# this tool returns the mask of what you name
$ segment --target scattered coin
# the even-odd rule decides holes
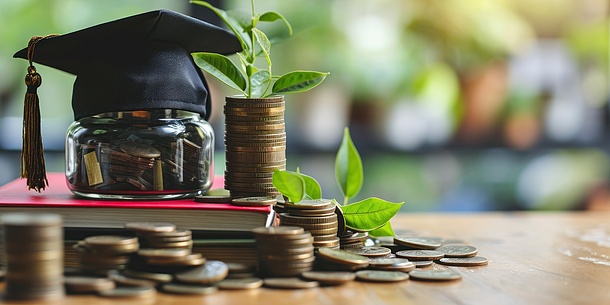
[[[307,281],[297,278],[265,278],[264,281],[264,287],[283,289],[301,289],[314,288],[319,286],[319,283],[315,281]]]
[[[465,267],[483,266],[488,264],[488,259],[480,256],[473,256],[475,257],[453,258],[443,258],[437,261],[437,263],[445,265]]]
[[[221,289],[232,290],[255,289],[261,287],[264,281],[259,278],[253,277],[249,277],[247,278],[239,278],[225,279],[217,283],[216,286]]]
[[[450,258],[467,257],[472,257],[477,255],[478,251],[475,247],[467,245],[462,245],[455,244],[451,245],[444,245],[435,250],[444,253],[444,257]]]
[[[402,250],[404,251],[399,251],[395,253],[398,257],[409,259],[411,261],[432,261],[440,259],[444,257],[444,253],[436,250]]]
[[[188,285],[172,283],[167,283],[162,286],[162,291],[169,293],[185,295],[204,295],[213,293],[218,291],[218,287],[214,286],[210,286]]]
[[[304,272],[301,275],[304,279],[312,281],[317,281],[320,285],[325,286],[331,286],[344,284],[348,282],[353,281],[356,277],[355,273],[351,272],[326,271],[325,271],[310,271]]]
[[[157,283],[154,281],[146,280],[144,279],[132,278],[122,275],[116,270],[111,270],[113,271],[108,272],[108,278],[115,282],[118,286],[128,286],[151,287],[155,287]]]
[[[154,281],[160,283],[166,283],[171,282],[173,278],[171,274],[161,273],[146,272],[142,271],[137,271],[128,269],[123,271],[123,274],[127,277],[129,277]]]
[[[152,287],[117,287],[113,289],[99,291],[98,294],[103,297],[114,298],[138,298],[153,297],[156,293],[156,289]]]
[[[438,238],[414,237],[394,237],[394,243],[400,245],[406,246],[410,248],[416,249],[429,250],[434,250],[438,248],[442,245],[441,243],[442,239]]]
[[[77,276],[68,276],[64,278],[64,283],[67,292],[72,293],[91,293],[115,288],[115,282],[110,279],[106,278],[100,278]]]
[[[458,273],[449,269],[443,269],[423,270],[417,269],[409,272],[409,276],[414,280],[431,281],[448,281],[461,279],[462,276]]]
[[[433,261],[412,261],[413,264],[415,264],[416,268],[424,268],[429,267],[433,265]]]
[[[391,250],[387,248],[383,247],[369,246],[364,246],[366,247],[346,250],[349,252],[357,254],[368,257],[382,257],[391,254]]]
[[[344,250],[327,248],[320,248],[318,253],[320,258],[324,260],[340,264],[351,265],[357,265],[359,266],[364,265],[368,266],[369,260],[367,257],[349,252]]]
[[[188,271],[176,274],[176,279],[184,283],[194,284],[209,285],[216,283],[222,280],[227,276],[229,271],[228,267],[224,262],[211,260],[212,261],[208,261],[203,265]]]
[[[390,271],[368,270],[362,270],[356,272],[356,278],[363,281],[378,282],[395,282],[404,281],[409,279],[409,274],[404,272],[396,271]]]

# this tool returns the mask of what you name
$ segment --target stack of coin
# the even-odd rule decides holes
[[[286,161],[286,136],[284,120],[285,103],[282,97],[274,97],[262,99],[247,99],[232,97],[227,97],[224,109],[225,117],[225,150],[226,155],[225,188],[230,191],[233,198],[257,196],[277,197],[280,193],[272,186],[272,174],[277,169],[285,169]]]
[[[314,239],[313,246],[316,248],[326,247],[333,248],[339,248],[339,238],[337,237],[338,225],[337,215],[335,213],[336,206],[331,200],[325,199],[320,199],[316,200],[304,200],[296,204],[288,202],[284,204],[283,209],[285,212],[280,214],[280,225],[289,226],[298,226],[304,228],[304,230],[310,232]]]
[[[123,270],[128,263],[130,254],[137,252],[139,248],[138,238],[134,237],[107,235],[89,236],[75,245],[79,253],[79,269],[83,274],[96,275],[105,275],[112,270]]]
[[[63,278],[63,239],[62,220],[59,215],[51,214],[34,214],[10,213],[2,216],[1,221],[3,225],[6,265],[6,283],[5,298],[17,300],[53,299],[63,297],[64,293]]]
[[[192,236],[192,232],[189,230],[178,230],[174,224],[168,223],[142,222],[134,222],[126,224],[126,228],[135,232],[139,239],[141,248],[145,248],[164,249],[168,248],[191,249],[193,245]]]
[[[258,258],[258,274],[264,277],[283,277],[298,276],[303,272],[311,270],[315,259],[312,235],[301,227],[285,226],[279,226],[277,227],[261,227],[253,230],[257,242]]]
[[[344,234],[339,236],[340,240],[340,249],[354,249],[363,248],[364,244],[368,238],[368,232],[355,232],[351,230],[346,230]]]

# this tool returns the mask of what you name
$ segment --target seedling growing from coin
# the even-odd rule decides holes
[[[367,232],[374,236],[395,236],[389,220],[398,212],[403,203],[395,203],[374,197],[349,204],[349,200],[358,194],[363,184],[363,168],[360,156],[350,136],[349,129],[345,128],[343,139],[335,160],[335,176],[344,196],[343,205],[340,205],[334,200],[337,205],[342,209],[347,227],[356,231]],[[319,183],[313,178],[300,172],[298,168],[296,172],[275,170],[272,181],[275,188],[293,203],[298,203],[305,199],[322,199],[322,193]]]
[[[257,27],[260,22],[269,23],[280,21],[285,25],[289,35],[292,35],[292,27],[283,15],[272,11],[261,14],[256,13],[254,0],[251,0],[251,16],[240,15],[238,11],[225,11],[215,7],[206,1],[190,1],[192,3],[206,7],[214,12],[228,27],[237,37],[243,50],[238,53],[239,65],[235,64],[230,58],[219,54],[202,52],[193,54],[195,63],[203,70],[230,87],[243,93],[246,98],[266,97],[272,95],[305,92],[319,85],[326,77],[328,73],[313,71],[294,71],[278,76],[272,74],[271,47],[274,41],[269,39],[266,34]],[[260,62],[264,62],[263,68],[255,67],[256,58],[261,58]]]

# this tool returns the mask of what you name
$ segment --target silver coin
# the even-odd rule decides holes
[[[444,257],[452,258],[459,257],[471,257],[475,256],[478,252],[477,248],[467,245],[462,245],[455,244],[451,245],[444,245],[435,250],[444,253]]]
[[[233,290],[254,289],[261,287],[264,281],[259,278],[253,277],[247,277],[245,278],[239,278],[225,279],[217,283],[216,286],[221,289]]]
[[[356,278],[363,281],[378,282],[395,282],[404,281],[409,279],[409,274],[404,272],[396,271],[390,271],[368,270],[362,270],[356,272]]]
[[[398,245],[402,245],[411,248],[415,249],[428,250],[434,250],[438,248],[443,244],[441,244],[442,238],[417,237],[394,237],[394,243]]]
[[[372,257],[382,257],[391,254],[391,250],[387,248],[383,247],[369,246],[364,246],[364,247],[352,249],[349,249],[346,251],[357,254],[371,258]]]
[[[177,284],[169,283],[163,285],[161,289],[165,292],[169,293],[187,295],[204,295],[213,293],[219,290],[214,286],[201,286],[191,285]]]
[[[412,262],[416,267],[417,268],[424,268],[429,267],[433,265],[433,261],[414,261]]]
[[[176,279],[182,282],[192,284],[198,284],[207,285],[216,283],[224,279],[228,274],[229,268],[224,262],[212,260],[208,261],[203,265],[188,271],[176,274]]]
[[[488,259],[480,256],[474,256],[476,257],[454,258],[442,258],[436,262],[440,264],[452,266],[467,267],[484,266],[488,264]]]
[[[413,280],[432,281],[446,281],[457,280],[463,277],[458,273],[449,269],[445,269],[425,270],[416,269],[408,273]]]
[[[396,252],[396,256],[408,259],[411,261],[431,261],[440,259],[444,257],[444,253],[440,252],[436,250],[405,250]]]

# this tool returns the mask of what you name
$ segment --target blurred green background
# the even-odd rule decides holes
[[[332,72],[323,85],[305,94],[287,96],[288,169],[297,168],[321,181],[325,197],[341,197],[334,176],[334,155],[339,145],[344,127],[348,127],[363,158],[365,174],[364,186],[357,199],[374,196],[393,201],[406,201],[402,211],[448,211],[610,209],[610,160],[608,152],[609,115],[608,111],[610,2],[605,0],[338,0],[280,1],[258,0],[257,11],[276,10],[285,15],[295,28],[295,35],[272,48],[275,73],[281,73],[296,69],[308,69]],[[2,0],[0,7],[0,185],[18,177],[24,85],[27,62],[11,58],[14,52],[25,47],[30,36],[70,32],[100,23],[158,8],[172,9],[215,23],[219,22],[208,10],[177,0],[84,1],[80,0]],[[48,171],[64,171],[63,147],[66,128],[73,119],[70,105],[73,76],[39,65],[45,83],[40,89],[43,133]],[[235,93],[208,77],[213,90],[214,108],[211,120],[217,135],[216,174],[223,174],[222,113],[223,96]],[[249,10],[250,0],[227,0],[216,2],[227,9]],[[285,35],[281,27],[267,29],[272,37]]]

